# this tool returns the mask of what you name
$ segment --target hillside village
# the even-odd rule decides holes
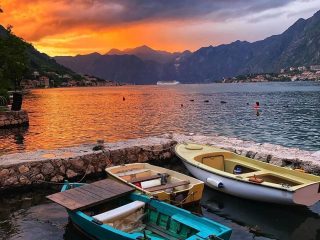
[[[312,65],[309,67],[304,66],[294,67],[290,67],[286,69],[282,69],[281,68],[280,73],[272,73],[256,74],[240,75],[236,77],[228,78],[224,78],[222,79],[222,83],[233,83],[256,82],[269,82],[276,81],[280,82],[287,81],[320,81],[320,65]]]
[[[59,74],[55,72],[45,72],[44,74],[40,74],[38,71],[34,71],[32,75],[32,79],[23,79],[20,83],[20,87],[23,89],[45,88],[62,87],[79,87],[102,86],[116,86],[120,84],[110,80],[106,80],[89,75],[82,75],[79,79],[75,79],[72,75],[68,74]]]

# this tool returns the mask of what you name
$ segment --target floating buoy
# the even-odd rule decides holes
[[[260,107],[260,103],[258,102],[256,102],[254,106],[255,109],[259,109]]]

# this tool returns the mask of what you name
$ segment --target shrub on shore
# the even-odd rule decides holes
[[[0,97],[6,98],[5,99],[8,103],[9,99],[9,95],[7,90],[5,89],[1,89],[0,87]],[[0,100],[0,106],[3,104]]]

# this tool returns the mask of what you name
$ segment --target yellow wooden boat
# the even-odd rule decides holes
[[[110,177],[128,184],[135,187],[136,189],[145,193],[150,196],[152,196],[175,205],[184,205],[192,203],[199,202],[202,196],[204,185],[202,181],[175,171],[145,163],[135,163],[111,167],[105,169],[107,173]]]
[[[284,168],[242,156],[236,154],[228,151],[207,145],[186,143],[176,145],[175,152],[183,162],[187,168],[194,176],[203,181],[210,187],[223,192],[240,197],[254,200],[285,204],[295,204],[308,206],[312,205],[320,200],[320,177],[300,171]]]

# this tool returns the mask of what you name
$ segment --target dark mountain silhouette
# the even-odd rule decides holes
[[[188,58],[180,62],[180,66],[177,73],[177,77],[182,81],[193,82],[201,81],[202,82],[209,82],[226,77],[236,76],[242,74],[266,72],[277,72],[282,68],[286,68],[292,66],[311,65],[320,63],[320,10],[312,17],[306,20],[300,19],[282,34],[269,37],[263,40],[251,43],[238,41],[226,45],[222,45],[215,47],[204,47],[195,52]]]
[[[171,53],[166,51],[156,50],[153,49],[145,45],[139,47],[130,49],[126,49],[122,51],[117,49],[112,49],[106,54],[109,55],[134,55],[138,57],[143,60],[149,60],[161,63],[165,63],[169,62],[173,60],[181,54],[179,53]]]
[[[134,49],[129,49],[122,51],[115,49],[110,50],[106,55],[101,55],[96,53],[87,55],[72,57],[56,57],[56,60],[60,63],[79,73],[87,73],[117,81],[126,81],[139,84],[153,84],[158,80],[170,80],[175,79],[185,83],[198,83],[213,82],[221,79],[224,77],[230,77],[242,74],[269,72],[277,72],[282,68],[293,66],[320,64],[320,11],[307,20],[300,19],[284,32],[253,43],[242,41],[236,41],[232,43],[215,46],[203,47],[193,53],[186,51],[182,53],[177,53],[171,54],[167,52],[154,50],[146,46],[139,47]]]
[[[7,30],[1,25],[0,26],[0,36],[2,36],[2,37],[6,35],[7,34]]]

